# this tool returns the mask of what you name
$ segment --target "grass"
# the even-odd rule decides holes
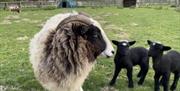
[[[112,7],[107,7],[103,8],[98,8],[94,9],[90,8],[65,9],[45,10],[26,11],[26,10],[19,14],[15,14],[11,12],[0,10],[0,91],[2,88],[6,88],[6,91],[45,91],[39,84],[34,77],[30,62],[29,61],[29,56],[28,51],[29,41],[33,36],[36,33],[40,30],[41,24],[45,22],[48,18],[58,13],[67,12],[74,10],[78,11],[82,11],[90,14],[90,15],[101,23],[109,39],[114,39],[119,40],[123,39],[136,40],[137,42],[135,46],[142,46],[147,47],[146,39],[150,39],[153,40],[160,41],[165,44],[170,46],[174,49],[180,51],[180,13],[171,8],[165,9],[145,8],[127,9],[129,8],[124,9],[120,9]],[[90,75],[83,85],[84,91],[102,91],[107,88],[108,83],[112,77],[114,68],[113,58],[107,59],[100,56],[97,60],[97,65],[90,74]],[[139,68],[135,66],[133,76],[135,87],[134,89],[127,89],[127,83],[126,72],[124,69],[120,74],[115,87],[112,89],[116,89],[118,91],[152,91],[153,87],[153,77],[154,73],[151,67],[149,71],[148,75],[143,86],[138,86],[137,83],[138,79],[136,77],[137,72],[138,74]],[[177,89],[177,91],[180,91],[180,83]],[[171,84],[173,79],[172,80],[173,74],[171,77]]]

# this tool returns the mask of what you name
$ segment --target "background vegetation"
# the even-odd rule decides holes
[[[131,8],[121,9],[113,7],[109,7],[107,8],[88,8],[66,9],[42,10],[38,9],[34,11],[28,10],[24,10],[22,13],[18,14],[12,12],[0,10],[0,90],[5,91],[45,91],[39,84],[34,77],[30,62],[29,61],[29,53],[28,49],[30,40],[34,34],[38,32],[47,19],[52,16],[56,14],[66,12],[70,12],[73,10],[86,12],[87,13],[100,22],[110,40],[114,39],[118,40],[125,39],[132,40],[136,40],[137,42],[134,46],[141,46],[148,47],[146,40],[148,39],[158,41],[170,46],[175,50],[180,51],[180,13],[175,11],[173,8],[137,8],[133,9]],[[133,77],[135,85],[135,89],[127,89],[127,83],[126,72],[124,69],[120,74],[116,84],[113,88],[109,88],[108,84],[112,77],[114,68],[113,58],[106,59],[108,58],[99,57],[97,60],[97,64],[86,81],[83,87],[85,91],[153,91],[153,77],[154,73],[151,67],[149,71],[144,86],[137,86],[137,80],[136,75],[140,69],[138,67],[134,67],[134,75]],[[177,91],[180,91],[180,83],[179,83]],[[170,76],[173,77],[173,75]]]

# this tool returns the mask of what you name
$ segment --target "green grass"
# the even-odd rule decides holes
[[[120,9],[112,7],[108,8],[98,8],[94,9],[90,8],[65,9],[45,10],[38,10],[32,11],[24,10],[21,14],[16,14],[6,11],[0,10],[0,87],[6,87],[8,91],[44,91],[42,87],[39,84],[34,77],[30,62],[29,61],[29,56],[28,51],[29,41],[33,36],[36,33],[40,30],[40,24],[45,22],[48,18],[58,13],[67,12],[74,10],[79,11],[83,11],[90,14],[94,18],[99,21],[110,39],[114,39],[119,40],[123,39],[136,40],[137,42],[135,46],[142,46],[147,47],[146,39],[150,39],[153,40],[160,41],[165,44],[170,46],[174,49],[180,51],[180,13],[175,11],[175,10],[170,8],[160,9],[152,8]],[[98,91],[102,90],[102,88],[106,87],[108,83],[112,77],[114,68],[113,58],[108,59],[100,57],[97,60],[97,64],[95,68],[90,74],[90,75],[83,86],[84,91]],[[154,73],[151,67],[149,71],[147,77],[143,86],[138,86],[137,83],[138,79],[136,77],[137,72],[138,74],[139,68],[135,66],[133,76],[135,87],[134,89],[128,89],[127,84],[126,71],[123,70],[119,76],[115,88],[119,91],[153,91],[153,77]],[[180,83],[179,83],[177,91],[180,91]],[[19,40],[19,36],[25,39],[23,40]],[[173,75],[171,77],[171,84],[172,80]]]

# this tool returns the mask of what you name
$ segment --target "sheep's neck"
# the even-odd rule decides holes
[[[122,61],[128,58],[129,57],[128,54],[124,55],[121,54],[117,52],[117,55],[116,53],[115,58]]]
[[[123,58],[127,56],[129,54],[124,55],[126,54],[121,54],[121,53],[117,51],[116,56],[116,57],[121,58]]]

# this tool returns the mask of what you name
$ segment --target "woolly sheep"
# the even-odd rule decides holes
[[[75,13],[68,13],[60,14],[56,15],[49,19],[43,27],[41,31],[35,35],[30,44],[30,60],[32,64],[33,70],[34,68],[34,73],[36,77],[42,86],[46,89],[50,91],[83,91],[82,86],[84,81],[87,77],[93,66],[94,66],[96,57],[100,54],[110,57],[113,56],[114,49],[113,48],[111,44],[103,30],[98,22],[82,13],[73,12]]]
[[[8,10],[14,12],[20,13],[21,11],[19,6],[17,5],[10,5],[9,7],[8,5]]]

